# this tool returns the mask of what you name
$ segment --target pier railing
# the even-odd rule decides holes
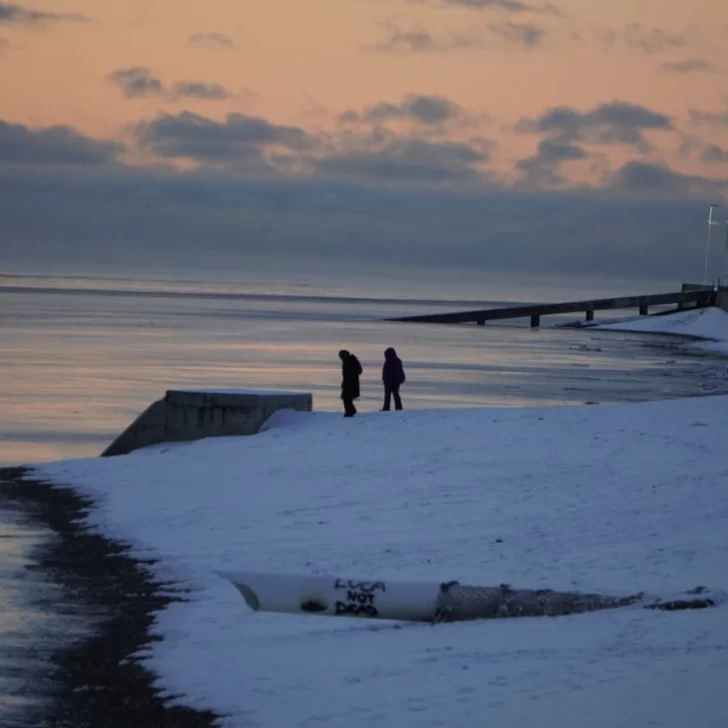
[[[697,290],[684,290],[677,292],[596,299],[547,304],[531,304],[500,308],[399,317],[387,320],[403,322],[449,324],[472,323],[483,326],[488,321],[528,317],[532,328],[539,328],[541,316],[584,312],[586,321],[593,321],[595,311],[637,308],[640,315],[647,315],[649,307],[654,306],[674,304],[680,309],[690,307],[706,307],[715,305],[717,293],[714,289],[701,288]]]

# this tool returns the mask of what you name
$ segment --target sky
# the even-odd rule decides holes
[[[594,230],[580,236],[594,251],[617,234],[608,227],[619,217],[619,235],[666,244],[663,218],[681,210],[673,251],[678,259],[686,235],[703,240],[708,203],[725,203],[728,190],[728,13],[722,0],[612,0],[609,4],[567,0],[271,0],[173,0],[100,3],[95,0],[32,0],[0,4],[0,241],[7,259],[92,258],[125,240],[139,244],[136,261],[203,234],[212,250],[235,247],[261,253],[310,245],[362,254],[362,230],[383,247],[425,244],[451,258],[441,233],[446,230],[451,244],[498,246],[491,263],[517,265],[523,254],[537,260],[536,246],[564,242],[564,220],[536,240],[525,237],[549,219],[578,217],[587,197]],[[627,231],[625,219],[654,221]]]

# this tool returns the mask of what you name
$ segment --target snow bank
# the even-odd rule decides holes
[[[280,413],[260,435],[155,447],[117,458],[68,461],[36,467],[38,476],[76,486],[100,504],[88,518],[106,534],[129,541],[139,555],[160,557],[163,574],[191,587],[191,603],[174,605],[158,616],[155,629],[164,637],[146,656],[163,689],[184,703],[225,713],[227,726],[375,726],[398,728],[438,726],[581,726],[586,719],[591,727],[728,726],[728,610],[723,606],[703,611],[665,614],[629,609],[571,617],[429,626],[251,612],[231,585],[213,574],[218,570],[244,570],[430,581],[455,579],[477,585],[500,584],[620,593],[668,593],[697,586],[728,587],[727,396],[618,406],[373,413],[346,420],[334,413]]]
[[[728,353],[728,313],[720,308],[712,307],[657,316],[638,317],[602,324],[597,324],[595,328],[648,333],[659,333],[701,338],[709,341],[694,342],[692,346],[708,351]]]

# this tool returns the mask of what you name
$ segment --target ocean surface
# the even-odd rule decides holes
[[[453,281],[437,290],[432,281],[418,289],[411,281],[397,297],[375,281],[333,286],[323,284],[235,283],[95,278],[0,276],[0,466],[96,455],[150,403],[171,388],[260,388],[313,392],[315,409],[340,410],[338,349],[355,351],[364,366],[360,411],[375,410],[381,406],[380,368],[386,346],[395,346],[404,361],[409,379],[402,391],[406,408],[548,405],[632,401],[710,392],[715,383],[710,378],[711,360],[679,356],[670,337],[552,328],[579,316],[544,317],[542,330],[530,330],[527,318],[481,327],[420,325],[386,322],[385,318],[411,314],[498,306],[519,301],[503,286],[487,285],[488,297]],[[585,296],[586,290],[529,286],[530,301],[552,301]]]
[[[347,348],[357,354],[364,366],[360,412],[381,408],[380,370],[384,348],[394,345],[404,362],[408,379],[402,393],[405,408],[603,404],[728,392],[724,358],[688,354],[674,338],[554,327],[579,317],[546,317],[543,329],[531,330],[526,320],[476,326],[434,326],[386,322],[385,318],[410,314],[671,290],[670,286],[626,290],[584,281],[533,282],[518,287],[497,278],[486,283],[441,277],[435,271],[429,281],[403,280],[402,285],[364,276],[338,277],[334,286],[325,277],[294,283],[277,281],[147,280],[96,277],[0,275],[0,467],[97,455],[150,403],[171,388],[285,389],[312,392],[316,410],[340,410],[338,349]],[[42,697],[25,688],[43,666],[28,656],[45,638],[51,617],[38,608],[38,588],[29,569],[35,546],[49,537],[0,500],[0,725],[11,725],[9,714]]]

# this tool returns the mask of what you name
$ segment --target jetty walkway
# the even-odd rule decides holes
[[[683,284],[683,290],[676,292],[583,300],[560,303],[530,304],[507,307],[399,317],[386,320],[390,321],[420,323],[451,324],[473,323],[483,326],[489,321],[529,317],[531,328],[539,328],[541,316],[585,312],[585,321],[593,321],[595,311],[637,308],[640,315],[648,315],[648,311],[651,306],[675,304],[679,311],[690,307],[699,308],[714,306],[725,289],[719,291],[713,288]]]

